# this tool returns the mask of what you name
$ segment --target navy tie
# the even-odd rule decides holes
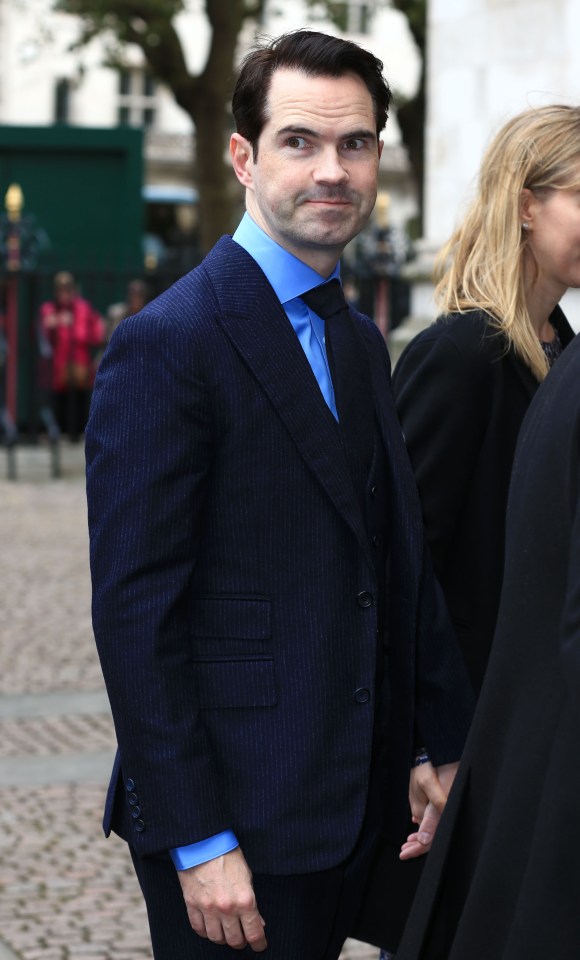
[[[338,279],[333,279],[302,294],[301,299],[325,322],[325,343],[343,441],[357,490],[360,494],[364,488],[371,464],[373,451],[373,399],[368,358],[364,343],[355,326]]]

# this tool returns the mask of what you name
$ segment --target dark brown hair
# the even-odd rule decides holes
[[[272,76],[276,70],[293,69],[313,77],[341,77],[348,73],[352,73],[359,77],[365,85],[372,99],[378,137],[386,124],[391,96],[390,88],[382,73],[384,64],[371,53],[353,42],[315,31],[300,29],[283,35],[257,47],[246,56],[242,63],[232,100],[232,108],[237,131],[252,144],[255,159],[257,155],[258,139],[267,120],[267,102]]]

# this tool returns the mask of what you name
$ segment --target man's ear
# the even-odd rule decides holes
[[[235,174],[242,185],[247,188],[251,187],[253,183],[253,164],[254,166],[252,144],[248,140],[238,133],[233,133],[230,140],[230,153]]]

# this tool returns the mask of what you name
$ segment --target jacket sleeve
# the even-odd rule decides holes
[[[124,782],[132,781],[144,824],[133,840],[138,853],[151,853],[204,839],[232,826],[222,804],[212,753],[196,703],[189,651],[188,625],[191,615],[189,586],[199,554],[205,497],[212,464],[213,445],[212,416],[201,362],[187,326],[169,322],[149,308],[127,320],[116,330],[98,372],[86,437],[87,475],[94,632],[116,727]]]
[[[429,549],[425,547],[422,579],[418,605],[415,665],[415,738],[427,751],[434,766],[460,760],[475,708],[475,699],[465,664],[454,633],[441,589],[434,575]]]
[[[447,556],[464,503],[471,476],[476,468],[485,428],[485,419],[489,401],[489,364],[479,348],[465,351],[449,336],[427,330],[411,341],[396,365],[393,375],[393,385],[399,417],[419,490],[424,521],[435,568],[439,576],[445,568]]]

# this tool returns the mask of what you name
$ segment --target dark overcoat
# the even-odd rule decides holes
[[[384,590],[389,605],[388,672],[391,679],[391,713],[385,777],[387,821],[398,840],[406,822],[409,766],[416,733],[428,746],[435,763],[459,757],[472,711],[460,656],[429,565],[415,483],[402,439],[390,386],[388,354],[379,331],[366,317],[352,315],[368,350],[379,434],[387,459],[386,486],[373,494],[386,499],[390,518],[390,560],[384,582],[378,583],[371,543],[349,475],[338,428],[280,303],[256,262],[230,238],[223,238],[200,266],[116,330],[100,366],[86,438],[94,629],[113,714],[119,746],[104,822],[128,840],[138,855],[156,854],[233,828],[253,872],[287,874],[321,870],[342,862],[355,846],[367,799],[376,706],[377,594]]]
[[[427,533],[436,572],[444,593],[475,692],[479,692],[485,671],[497,617],[503,572],[506,504],[515,448],[522,420],[539,385],[535,376],[481,311],[445,316],[414,338],[402,354],[392,374],[398,412],[417,479]],[[551,317],[564,347],[571,341],[574,333],[558,307]]]
[[[505,575],[495,639],[484,685],[460,770],[431,852],[397,960],[570,960],[580,953],[580,868],[576,832],[580,778],[576,760],[580,735],[580,338],[576,337],[539,389],[524,420],[518,444],[508,505]]]

